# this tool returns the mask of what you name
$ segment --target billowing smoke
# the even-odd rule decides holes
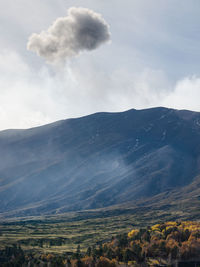
[[[27,49],[36,52],[40,56],[45,58],[49,62],[57,62],[65,60],[70,57],[78,55],[81,51],[88,50],[93,50],[97,48],[102,44],[106,42],[110,39],[109,27],[105,20],[103,19],[101,15],[91,10],[84,8],[77,8],[73,7],[68,10],[68,13],[66,17],[60,17],[49,27],[47,31],[43,31],[39,34],[34,33],[30,37],[27,45]]]

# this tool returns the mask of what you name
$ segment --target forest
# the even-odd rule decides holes
[[[143,228],[136,228],[131,230],[130,232],[124,233],[111,237],[110,241],[90,246],[84,251],[81,250],[81,245],[78,245],[76,251],[72,253],[66,252],[61,254],[49,253],[41,253],[30,251],[24,251],[19,244],[13,244],[13,246],[7,247],[0,250],[0,266],[6,267],[13,266],[59,266],[76,267],[80,266],[87,267],[100,267],[135,266],[200,266],[200,223],[192,221],[170,221]]]

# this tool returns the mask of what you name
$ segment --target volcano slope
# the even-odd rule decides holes
[[[144,203],[147,198],[155,202],[164,200],[161,196],[167,199],[166,195],[173,196],[173,200],[182,198],[184,193],[191,197],[200,198],[200,193],[194,184],[198,185],[200,170],[200,113],[183,110],[176,110],[164,108],[153,108],[144,110],[130,110],[119,113],[98,113],[75,119],[67,119],[43,126],[25,130],[6,130],[0,132],[0,211],[1,217],[29,216],[61,214],[66,212],[111,207],[118,205],[129,205],[129,203]]]

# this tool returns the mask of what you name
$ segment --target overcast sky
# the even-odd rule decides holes
[[[0,129],[15,128],[27,128],[66,118],[82,116],[88,114],[101,111],[121,111],[133,108],[140,109],[158,106],[162,106],[200,111],[200,0],[195,0],[84,0],[80,1],[72,0],[0,0]],[[84,31],[91,27],[89,34]]]

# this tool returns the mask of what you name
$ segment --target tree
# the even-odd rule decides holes
[[[91,255],[92,250],[91,247],[88,247],[86,255],[87,254],[88,256],[92,256]]]

